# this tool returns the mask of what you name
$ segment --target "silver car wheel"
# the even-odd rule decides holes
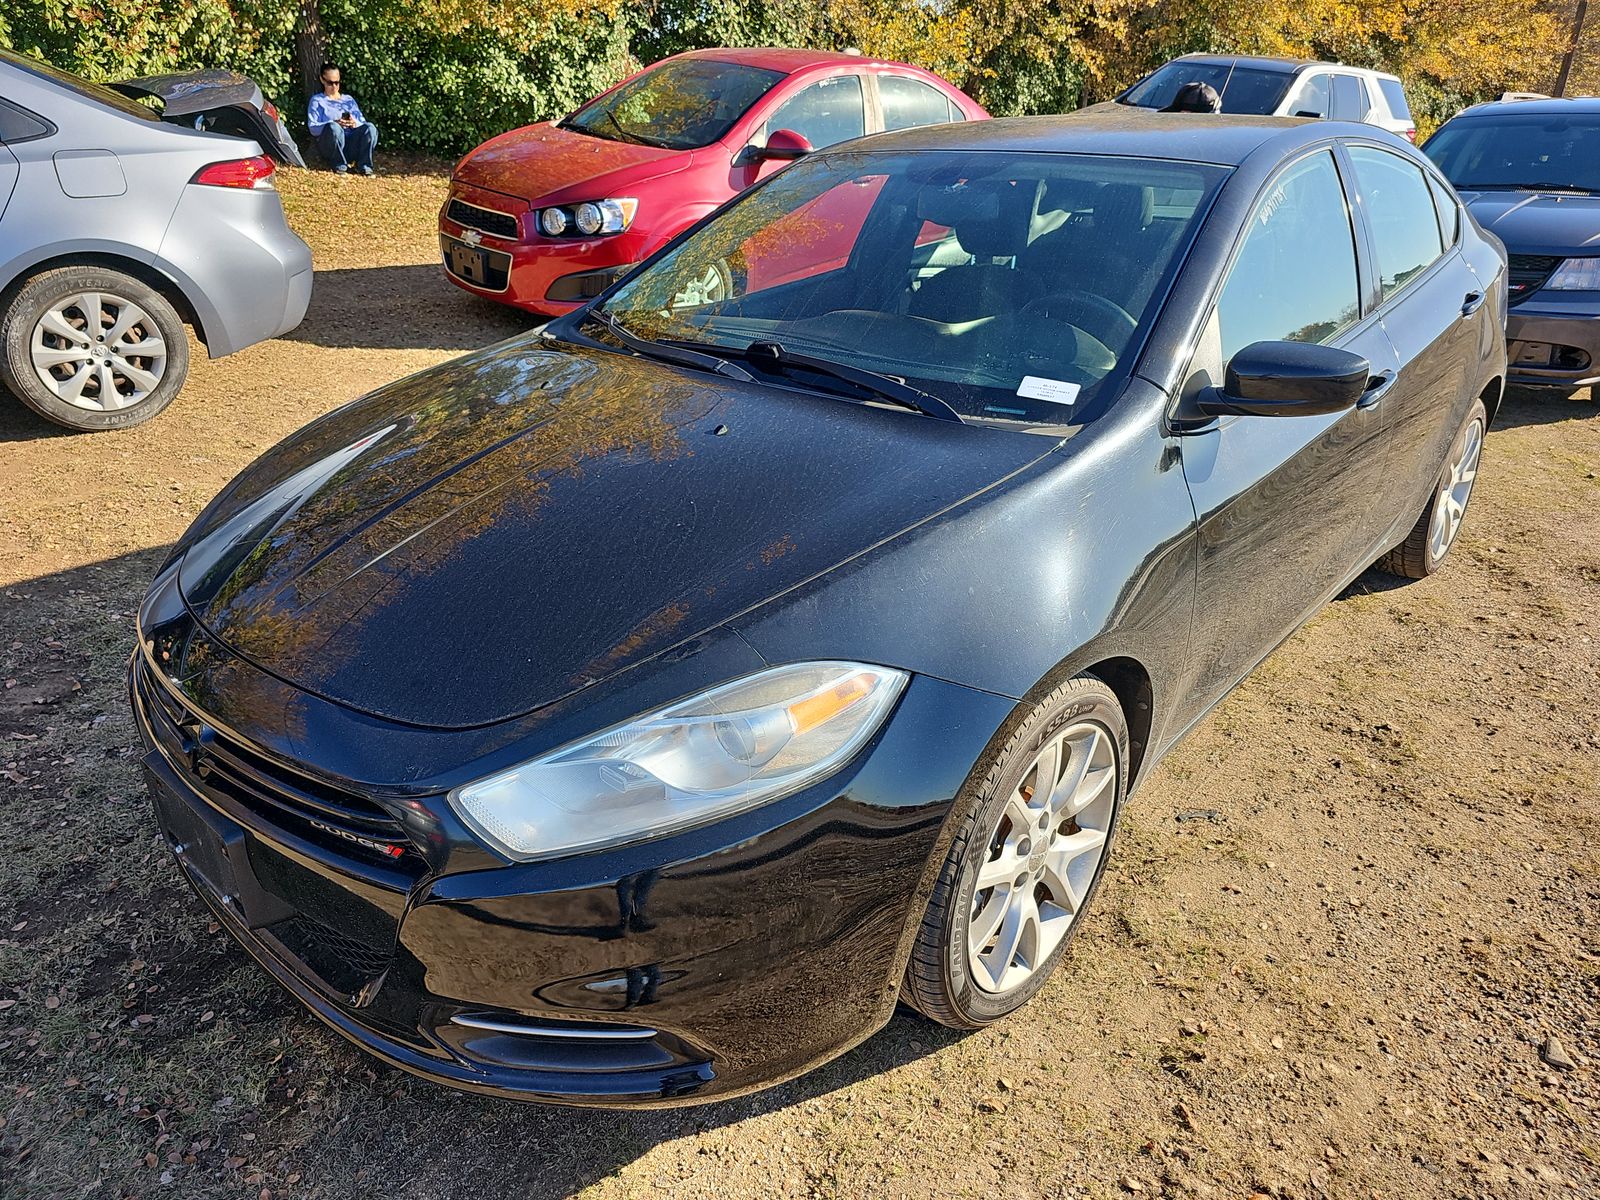
[[[1115,750],[1108,733],[1098,724],[1084,722],[1068,727],[1042,747],[1008,799],[990,839],[987,859],[978,868],[967,932],[968,960],[973,981],[987,993],[1007,992],[1027,982],[1052,955],[1078,915],[1104,855],[1115,811],[1118,772]]]
[[[169,351],[156,323],[142,308],[125,298],[110,292],[84,291],[61,299],[45,311],[34,327],[30,343],[31,360],[41,382],[60,400],[84,410],[106,412],[141,403],[157,389],[165,371]]]
[[[1429,532],[1429,550],[1434,561],[1441,560],[1452,544],[1460,527],[1475,480],[1483,443],[1484,426],[1482,421],[1476,419],[1468,426],[1459,455],[1448,467],[1437,496]]]

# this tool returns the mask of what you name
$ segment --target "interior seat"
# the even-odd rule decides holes
[[[986,180],[969,182],[950,188],[930,189],[919,203],[919,216],[950,229],[963,252],[971,256],[971,263],[951,266],[924,280],[908,299],[908,315],[952,324],[1020,311],[1026,303],[1043,295],[1042,283],[1019,265],[1018,256],[1027,248],[1037,183]]]

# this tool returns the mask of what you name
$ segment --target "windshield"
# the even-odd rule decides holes
[[[1427,142],[1424,150],[1457,189],[1544,187],[1600,192],[1600,113],[1575,113],[1569,116],[1544,113],[1508,113],[1492,116],[1476,116],[1450,121]]]
[[[740,358],[754,343],[776,343],[787,351],[894,377],[942,401],[966,418],[1056,425],[1082,423],[1125,375],[1226,170],[1203,164],[1068,154],[931,151],[894,153],[848,150],[800,161],[754,189],[620,286],[605,304],[605,314],[634,337],[688,343]]]
[[[96,101],[126,114],[148,120],[158,120],[157,112],[152,108],[134,101],[104,86],[89,82],[76,75],[58,69],[38,59],[19,55],[0,49],[0,61],[31,73],[80,96]]]
[[[1178,60],[1167,64],[1134,86],[1118,100],[1123,104],[1162,110],[1172,103],[1183,85],[1193,82],[1208,84],[1220,94],[1224,113],[1270,115],[1277,109],[1294,77],[1293,72],[1238,65],[1232,62],[1198,62]]]
[[[560,122],[560,126],[597,137],[674,149],[701,148],[722,137],[751,106],[786,76],[780,72],[738,64],[699,59],[666,60],[584,106]]]

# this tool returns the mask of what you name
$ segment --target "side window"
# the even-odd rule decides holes
[[[18,143],[49,134],[53,129],[49,123],[33,114],[0,99],[0,144]]]
[[[1456,199],[1447,186],[1430,173],[1427,178],[1437,211],[1441,230],[1446,248],[1454,246],[1459,237],[1460,221],[1460,213]]]
[[[1333,119],[1359,122],[1364,120],[1371,106],[1364,82],[1359,77],[1341,74],[1333,76],[1333,99],[1331,115]]]
[[[1375,147],[1352,145],[1349,150],[1368,223],[1372,232],[1383,297],[1386,301],[1441,256],[1443,249],[1436,206],[1422,168],[1402,157]]]
[[[920,81],[902,76],[880,75],[877,80],[883,112],[884,130],[889,131],[946,122],[950,120],[951,104],[942,92]]]
[[[1218,303],[1221,359],[1224,363],[1243,347],[1262,340],[1284,340],[1322,344],[1330,341],[1359,319],[1359,292],[1354,234],[1348,205],[1332,154],[1323,150],[1289,167],[1277,180],[1254,213]]]
[[[787,128],[807,138],[814,148],[820,149],[865,134],[865,115],[860,77],[853,75],[830,77],[807,87],[781,104],[767,122],[768,132]]]
[[[1403,87],[1398,79],[1379,77],[1379,86],[1388,106],[1391,116],[1398,120],[1410,121],[1412,118]]]
[[[1291,116],[1327,118],[1331,109],[1331,95],[1330,76],[1323,74],[1308,76],[1301,83],[1299,92],[1290,111]]]

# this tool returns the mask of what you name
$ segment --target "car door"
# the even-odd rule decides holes
[[[1373,558],[1378,500],[1384,489],[1386,411],[1381,403],[1362,405],[1326,416],[1228,416],[1182,435],[1182,463],[1197,515],[1197,602],[1186,710],[1191,715],[1202,712]],[[1286,340],[1334,345],[1367,358],[1376,381],[1369,394],[1379,399],[1396,366],[1393,350],[1364,288],[1358,239],[1345,171],[1326,145],[1287,163],[1262,189],[1238,245],[1184,386],[1187,399],[1223,383],[1226,362],[1235,352],[1257,341]]]
[[[1394,540],[1405,534],[1422,510],[1468,403],[1474,395],[1484,322],[1493,319],[1493,306],[1486,303],[1484,288],[1462,256],[1457,235],[1446,248],[1426,170],[1409,157],[1374,144],[1351,142],[1346,148],[1381,290],[1380,318],[1399,358],[1398,376],[1382,406],[1389,411],[1391,455],[1381,507]]]

